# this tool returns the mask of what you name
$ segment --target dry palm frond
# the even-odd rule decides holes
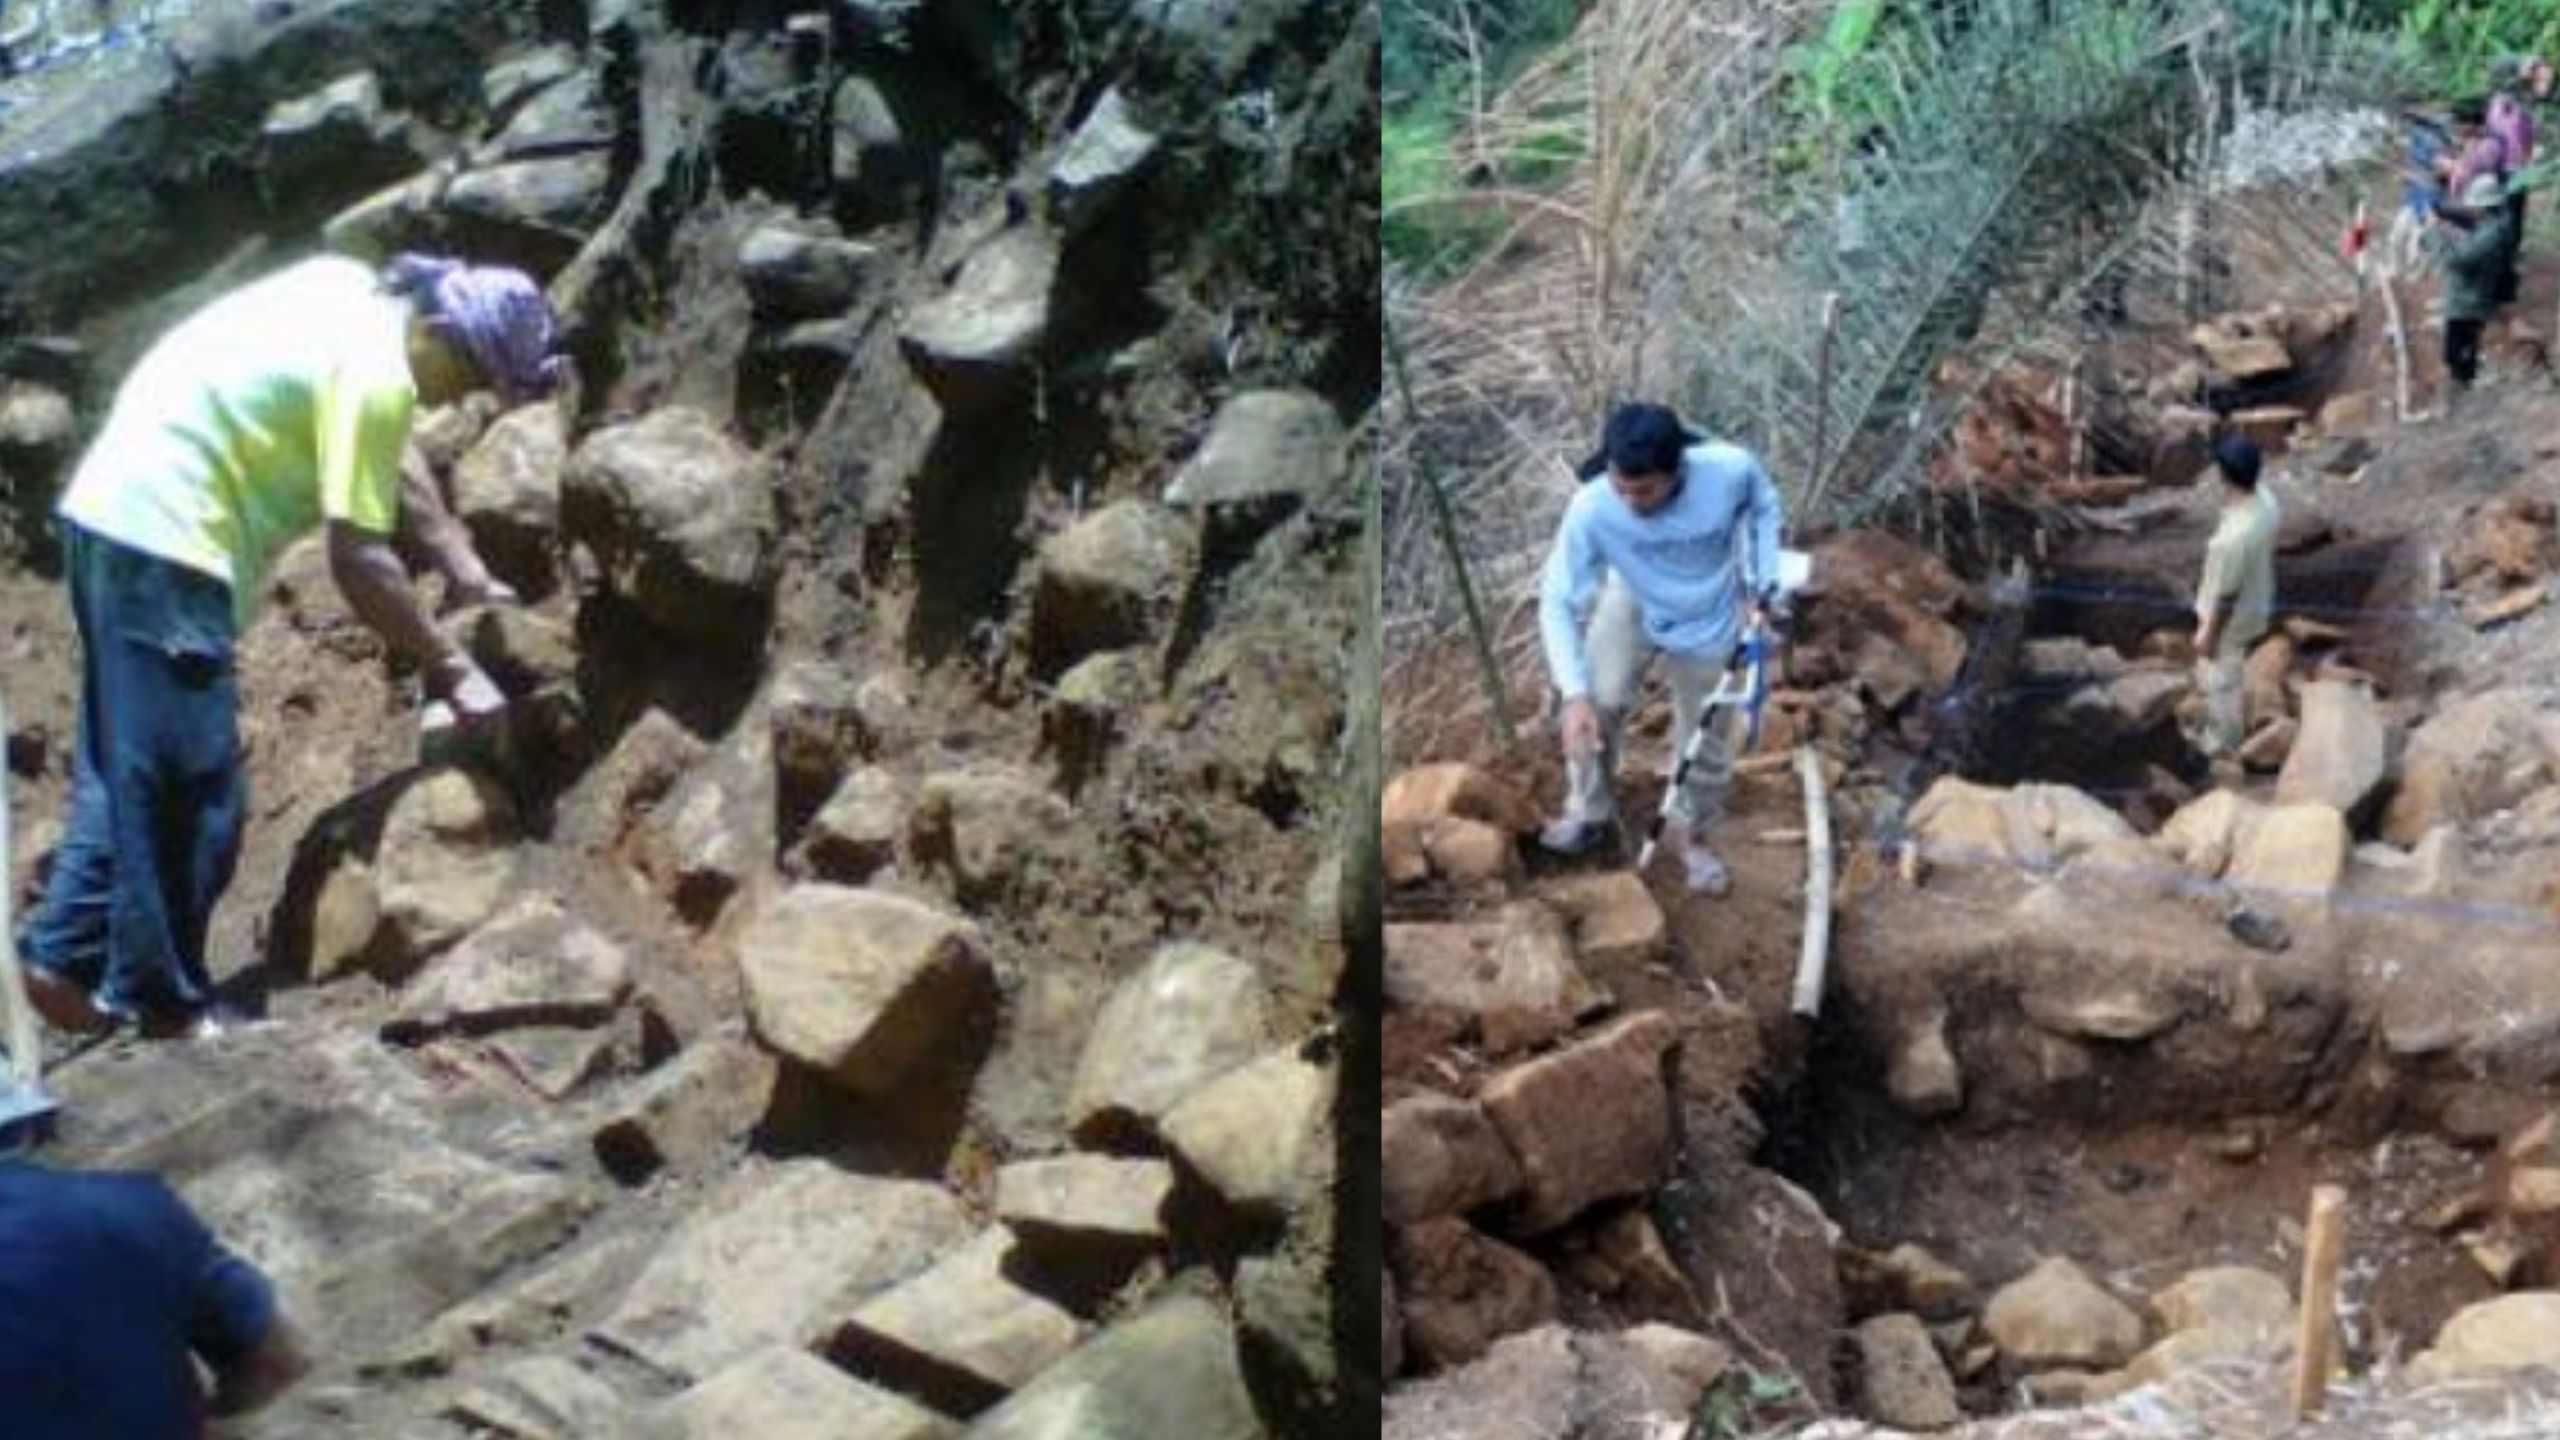
[[[2331,253],[2319,196],[2278,204],[2216,188],[2221,142],[2245,103],[2310,104],[2370,74],[2352,37],[2318,29],[2299,3],[2254,29],[2221,7],[2126,0],[1983,0],[1938,10],[1870,68],[1865,144],[1808,127],[1789,88],[1790,58],[1831,7],[1824,4],[1598,0],[1579,31],[1464,127],[1466,153],[1487,183],[1462,198],[1507,227],[1490,259],[1437,289],[1391,282],[1385,300],[1410,357],[1418,409],[1386,442],[1389,668],[1450,625],[1444,562],[1418,523],[1409,483],[1421,463],[1442,477],[1465,521],[1469,562],[1523,662],[1532,637],[1519,606],[1571,484],[1568,473],[1612,400],[1657,397],[1762,453],[1802,526],[1867,523],[1927,496],[1921,480],[1982,385],[2024,359],[2072,374],[2092,338],[2086,312],[2108,311],[2107,343],[2121,354],[2168,353],[2223,296],[2231,243],[2279,238],[2311,294],[2351,284]],[[1504,156],[1561,151],[1581,157],[1562,181],[1533,192],[1503,184]],[[1826,341],[1821,316],[1834,296],[1838,328]]]

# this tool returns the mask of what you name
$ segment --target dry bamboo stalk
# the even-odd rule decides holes
[[[2295,1417],[2304,1419],[2322,1410],[2331,1367],[2338,1277],[2343,1252],[2345,1191],[2335,1184],[2314,1187],[2307,1222],[2293,1393]]]
[[[15,932],[11,917],[11,857],[5,777],[0,775],[0,1006],[6,1009],[5,1043],[12,1076],[21,1088],[32,1089],[40,1078],[42,1053],[40,1027],[25,988],[14,939]],[[0,734],[8,733],[5,707],[0,705]]]
[[[1807,850],[1806,917],[1793,1000],[1793,1013],[1811,1019],[1818,1014],[1825,980],[1834,882],[1831,817],[1821,764],[1813,746],[1799,746],[1795,753],[1796,768],[1802,779],[1807,819]]]

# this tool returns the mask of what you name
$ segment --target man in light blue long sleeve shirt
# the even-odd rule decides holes
[[[1687,737],[1747,624],[1776,582],[1782,516],[1778,493],[1758,460],[1738,446],[1694,438],[1667,407],[1632,403],[1613,412],[1604,437],[1605,483],[1587,485],[1569,505],[1543,572],[1540,611],[1542,639],[1552,679],[1563,699],[1562,732],[1570,792],[1564,813],[1540,837],[1549,850],[1577,854],[1599,843],[1615,813],[1614,776],[1623,725],[1645,670],[1659,657],[1673,690],[1676,736]],[[1722,895],[1730,882],[1707,841],[1732,776],[1732,740],[1726,725],[1711,726],[1688,784],[1675,803],[1686,879],[1692,890]]]

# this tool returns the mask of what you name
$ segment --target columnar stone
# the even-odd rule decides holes
[[[976,928],[964,919],[907,897],[813,882],[790,890],[748,925],[737,945],[750,1014],[758,1034],[781,1052],[818,1070],[848,1090],[875,1096],[892,1094],[896,1083],[929,1056],[954,1052],[981,1041],[995,1021],[994,976]]]
[[[1080,1137],[1093,1140],[1132,1130],[1151,1134],[1174,1105],[1208,1082],[1247,1061],[1267,1043],[1267,1002],[1259,976],[1247,962],[1202,944],[1181,942],[1164,947],[1114,990],[1095,1019],[1070,1088],[1068,1121]]]

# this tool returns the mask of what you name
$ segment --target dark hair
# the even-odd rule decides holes
[[[2255,489],[2261,468],[2261,454],[2258,446],[2245,435],[2226,434],[2213,441],[2212,452],[2214,461],[2227,483],[2244,490]]]
[[[1678,471],[1683,450],[1703,438],[1688,429],[1668,407],[1646,403],[1631,403],[1619,406],[1608,419],[1599,449],[1577,466],[1578,479],[1591,480],[1612,469],[1627,475],[1667,473]]]
[[[2452,118],[2458,123],[2468,125],[2485,124],[2489,104],[2485,97],[2465,97],[2454,102],[2451,108]]]

